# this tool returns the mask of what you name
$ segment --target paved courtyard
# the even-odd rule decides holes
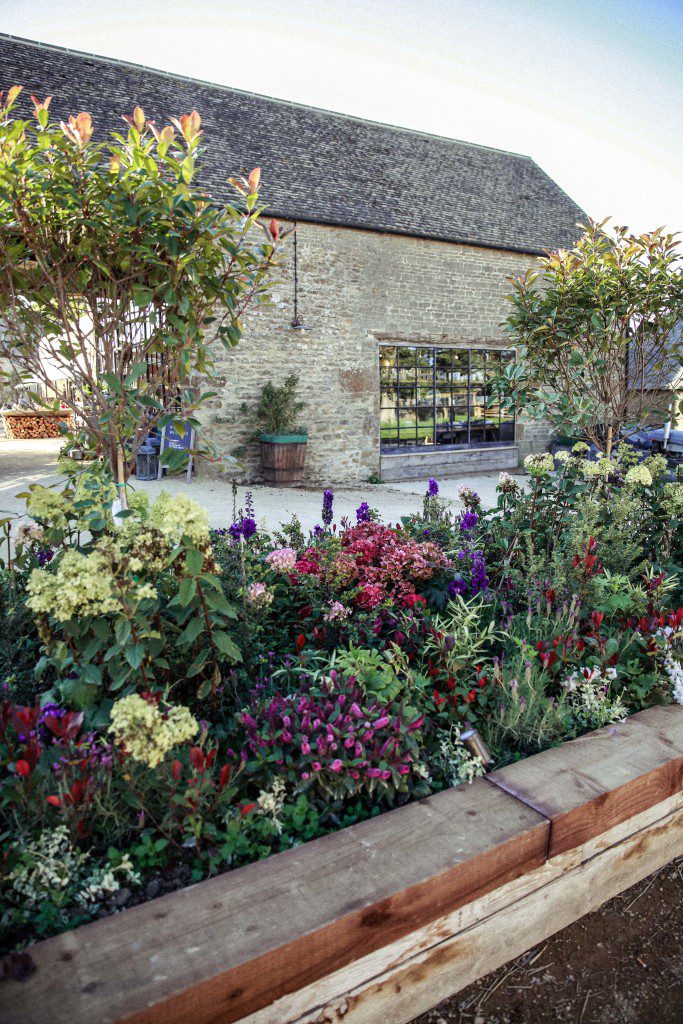
[[[15,496],[33,483],[48,485],[57,481],[57,458],[61,440],[15,441],[0,437],[0,513],[24,512],[24,501]],[[335,487],[334,513],[337,523],[344,515],[354,519],[355,510],[363,500],[379,511],[385,522],[396,522],[404,515],[419,510],[427,485],[427,477],[421,481],[389,484],[367,484]],[[320,520],[322,492],[329,482],[321,480],[318,488],[275,488],[258,485],[251,487],[254,496],[256,516],[259,525],[272,529],[296,514],[305,529],[312,529]],[[200,476],[187,485],[184,474],[163,481],[143,482],[132,481],[133,488],[146,490],[154,497],[163,490],[172,493],[187,493],[208,509],[212,527],[223,527],[232,521],[232,486],[229,480]],[[486,506],[495,504],[498,472],[465,476],[439,481],[440,496],[452,502],[454,508],[462,507],[457,495],[458,488],[464,484],[477,490]],[[244,504],[247,487],[238,486],[237,507]]]

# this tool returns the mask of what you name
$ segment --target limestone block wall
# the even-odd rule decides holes
[[[291,371],[300,375],[300,395],[309,404],[301,419],[310,432],[305,479],[313,484],[362,482],[379,470],[379,389],[378,346],[383,342],[494,346],[506,344],[499,325],[507,313],[508,276],[523,274],[535,258],[510,252],[300,222],[297,229],[298,312],[305,325],[305,332],[290,329],[294,313],[293,246],[291,235],[273,294],[273,306],[252,312],[246,322],[246,338],[234,349],[218,353],[219,394],[204,411],[205,434],[222,452],[228,453],[243,441],[247,430],[239,405],[253,402],[266,381],[280,382]],[[259,446],[252,444],[243,460],[243,479],[258,479]],[[520,427],[525,446],[542,443],[530,429]]]

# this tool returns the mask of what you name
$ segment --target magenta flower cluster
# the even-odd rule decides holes
[[[245,749],[243,753],[253,769],[277,765],[296,786],[306,788],[316,784],[328,792],[348,793],[379,783],[403,789],[402,780],[408,776],[421,744],[421,727],[424,719],[407,720],[399,707],[389,708],[363,692],[352,677],[346,681],[333,669],[328,679],[314,685],[304,685],[298,694],[277,693],[269,699],[254,702],[241,716],[245,732]]]

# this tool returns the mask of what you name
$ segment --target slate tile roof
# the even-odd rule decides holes
[[[87,109],[92,114],[96,129],[123,128],[119,115],[130,112],[137,103],[160,127],[168,117],[198,109],[205,127],[207,148],[202,180],[217,198],[231,195],[226,176],[262,166],[263,196],[270,214],[284,219],[308,221],[532,253],[572,244],[578,236],[576,222],[586,218],[582,211],[530,157],[390,126],[177,76],[114,60],[0,35],[0,90],[19,83],[25,87],[22,102],[25,110],[31,110],[29,95],[55,94],[50,112],[61,117]]]

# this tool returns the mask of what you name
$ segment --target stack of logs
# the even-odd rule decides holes
[[[66,410],[58,413],[41,413],[22,410],[23,411],[3,411],[2,416],[7,437],[11,439],[36,439],[57,438],[61,436],[59,426],[63,422],[70,430],[73,425],[72,413]]]

